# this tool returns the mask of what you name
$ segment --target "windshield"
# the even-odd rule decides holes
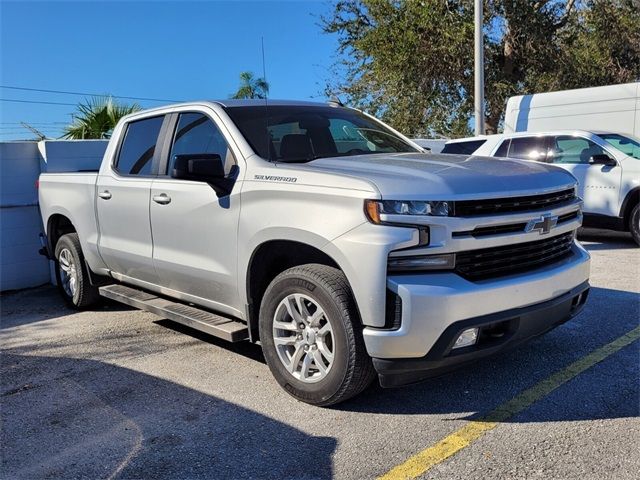
[[[640,160],[640,140],[630,136],[626,136],[618,134],[606,133],[598,135],[608,143],[627,155]]]
[[[382,124],[357,111],[345,108],[326,106],[266,106],[248,106],[226,107],[226,111],[255,152],[261,157],[272,161],[291,162],[305,162],[320,158],[352,155],[407,152],[420,152],[414,148]]]

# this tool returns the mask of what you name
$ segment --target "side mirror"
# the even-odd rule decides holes
[[[219,154],[184,154],[182,155],[175,155],[172,173],[172,178],[198,181],[209,182],[225,178],[224,165]]]
[[[610,157],[606,154],[595,154],[589,158],[589,165],[601,165],[615,167],[617,164],[616,160]]]
[[[174,156],[174,165],[171,174],[172,178],[205,182],[215,191],[218,197],[223,197],[229,195],[232,190],[239,173],[239,168],[236,164],[231,167],[228,175],[225,175],[225,171],[224,164],[219,154],[183,154]]]

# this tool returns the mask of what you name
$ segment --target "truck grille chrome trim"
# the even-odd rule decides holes
[[[461,217],[485,215],[534,210],[543,209],[554,207],[570,202],[576,198],[574,188],[569,188],[564,190],[538,195],[493,199],[461,201],[456,201],[454,205],[455,216]]]
[[[572,254],[571,248],[576,234],[572,231],[564,234],[538,241],[523,243],[514,245],[461,252],[456,255],[456,272],[467,279],[474,280],[493,278],[531,270],[558,262]]]
[[[502,225],[482,227],[477,227],[472,231],[453,232],[452,235],[454,238],[461,237],[465,237],[470,235],[476,238],[509,233],[520,233],[524,232],[528,222],[520,222],[518,223],[514,223]],[[567,222],[572,221],[580,217],[580,211],[577,210],[572,212],[558,216],[557,225],[561,225]]]

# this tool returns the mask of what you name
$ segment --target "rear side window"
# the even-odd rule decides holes
[[[512,138],[510,146],[508,156],[513,158],[542,161],[546,161],[547,157],[547,150],[546,145],[547,141],[547,137],[521,137],[517,138]]]
[[[485,140],[473,140],[471,141],[457,142],[447,143],[444,147],[441,153],[471,155],[481,146],[487,141]]]
[[[164,118],[164,116],[160,116],[132,122],[127,125],[124,138],[115,167],[118,172],[127,175],[150,175],[154,155],[157,141]]]

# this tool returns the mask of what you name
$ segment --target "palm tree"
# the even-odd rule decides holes
[[[252,72],[245,71],[240,74],[240,86],[236,92],[230,98],[237,99],[265,99],[269,91],[269,85],[264,78],[255,78]]]
[[[73,123],[65,127],[65,132],[62,138],[75,139],[99,139],[108,137],[120,119],[124,116],[141,110],[141,107],[135,103],[130,105],[118,103],[109,96],[104,97],[94,97],[79,104],[77,108],[77,113],[73,114]]]

